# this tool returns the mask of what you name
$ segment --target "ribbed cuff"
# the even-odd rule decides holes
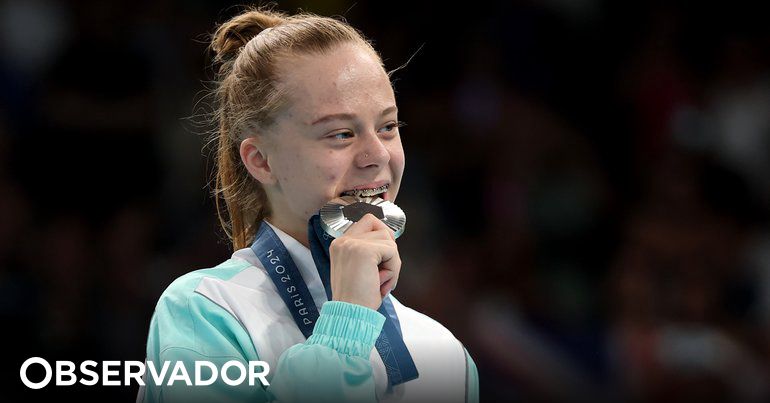
[[[343,354],[362,357],[368,359],[376,341],[380,334],[386,317],[375,310],[359,305],[340,301],[327,301],[323,305],[312,335],[308,339],[306,343],[310,345],[317,344],[327,346]]]

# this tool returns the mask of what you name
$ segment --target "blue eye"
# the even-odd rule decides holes
[[[406,124],[403,122],[399,121],[399,122],[388,124],[390,125],[385,126],[388,132],[392,132],[395,129],[399,127],[402,127]]]
[[[353,132],[348,131],[344,132],[340,132],[334,134],[329,137],[336,140],[346,140],[355,136]],[[404,122],[399,121],[394,123],[389,124],[382,128],[387,132],[393,132],[396,128],[400,127],[405,126]]]

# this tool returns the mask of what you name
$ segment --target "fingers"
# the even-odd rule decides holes
[[[380,286],[380,296],[383,298],[395,288],[391,286],[392,280]]]
[[[381,286],[389,285],[391,288],[395,288],[396,282],[397,284],[399,272],[386,270],[381,270],[379,273],[380,281]]]
[[[383,297],[393,290],[395,288],[398,278],[398,273],[392,271],[386,270],[382,270],[379,272],[380,280],[380,295]]]
[[[397,247],[393,241],[378,239],[368,240],[359,241],[366,243],[359,246],[359,247],[366,250],[374,251],[377,265],[380,277],[380,285],[389,278],[393,276],[397,277],[401,267],[401,259]]]
[[[371,213],[366,213],[360,220],[353,224],[351,226],[345,233],[347,235],[356,235],[361,234],[375,230],[380,229],[380,224],[385,225]]]
[[[399,276],[401,267],[401,260],[396,248],[386,251],[386,253],[391,253],[393,249],[395,252],[386,259],[384,254],[382,262],[378,266],[379,283],[381,286],[381,291],[387,285],[387,292],[392,288],[394,288]]]
[[[345,233],[345,235],[357,235],[379,230],[383,230],[387,232],[392,239],[395,240],[395,235],[394,231],[379,219],[369,212],[357,222],[351,225],[349,229]]]
[[[395,232],[383,222],[372,214],[366,214],[357,222],[350,226],[342,236],[332,241],[330,248],[330,255],[335,256],[341,253],[347,263],[342,265],[353,271],[344,276],[345,279],[355,279],[355,274],[359,273],[362,267],[370,267],[375,268],[378,276],[379,295],[382,299],[394,288],[398,280],[401,266],[401,260],[395,240]],[[345,289],[343,285],[335,287],[339,289]],[[377,292],[372,289],[368,292]],[[368,281],[375,280],[370,277]],[[375,274],[370,272],[369,276]]]
[[[393,235],[393,231],[388,229],[380,229],[356,235],[355,238],[359,239],[372,240],[382,240],[391,242],[395,241]]]

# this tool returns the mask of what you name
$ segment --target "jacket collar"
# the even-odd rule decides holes
[[[271,223],[266,220],[264,221],[271,227],[285,247],[297,267],[315,302],[318,308],[327,300],[326,294],[321,280],[310,250],[298,241]],[[265,270],[250,246],[236,251],[231,255],[235,258],[241,258],[263,271]]]

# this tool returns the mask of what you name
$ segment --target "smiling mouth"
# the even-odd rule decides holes
[[[367,197],[371,197],[382,194],[388,190],[390,184],[387,184],[382,186],[374,188],[368,189],[364,189],[348,190],[341,193],[340,196],[346,196]]]

